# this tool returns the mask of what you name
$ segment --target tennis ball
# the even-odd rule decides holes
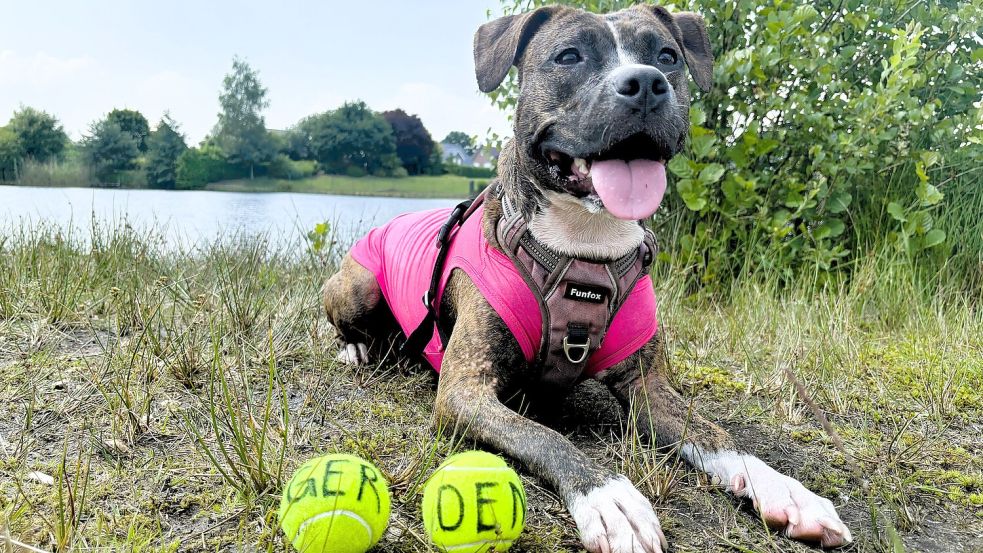
[[[376,544],[387,527],[390,514],[391,502],[387,484],[380,472],[373,464],[356,456],[344,454],[332,454],[308,460],[298,468],[284,490],[278,514],[282,529],[295,548],[302,553],[363,553]]]
[[[524,528],[526,512],[526,495],[518,475],[499,456],[480,451],[468,451],[451,456],[438,468],[425,484],[422,505],[425,529],[432,542],[441,550],[457,553],[472,553],[492,551],[507,551]]]

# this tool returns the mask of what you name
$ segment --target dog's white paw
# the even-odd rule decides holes
[[[568,501],[568,507],[578,527],[583,544],[586,550],[592,553],[662,553],[667,546],[659,521],[650,503],[632,484],[626,477],[620,475],[586,494],[578,494]]]
[[[721,452],[703,456],[703,469],[716,478],[737,496],[750,498],[765,522],[772,528],[783,528],[787,536],[805,541],[818,542],[824,547],[837,547],[852,542],[852,535],[841,519],[830,501],[811,492],[795,479],[781,474],[756,457],[732,452]]]
[[[352,344],[343,343],[341,348],[337,356],[338,361],[350,365],[360,366],[369,362],[367,347],[364,343]]]

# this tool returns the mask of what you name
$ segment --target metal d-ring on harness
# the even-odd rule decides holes
[[[508,198],[502,196],[502,213],[496,228],[498,242],[536,298],[542,318],[542,340],[535,360],[542,370],[541,380],[546,384],[569,386],[581,377],[591,354],[599,348],[612,320],[638,281],[647,273],[657,249],[653,234],[645,228],[643,241],[637,249],[611,261],[596,261],[566,256],[549,248],[532,235],[521,212],[512,206]],[[428,314],[408,338],[400,351],[414,353],[421,352],[436,328],[442,347],[446,347],[448,337],[438,322],[439,299],[437,295],[453,230],[464,222],[484,200],[484,193],[472,201],[462,202],[456,206],[438,233],[436,244],[438,252],[429,288],[422,298]]]
[[[567,360],[574,364],[579,364],[586,360],[591,348],[591,343],[589,334],[588,325],[583,323],[572,322],[568,324],[568,335],[563,337],[562,344],[564,353]],[[575,356],[574,351],[580,352]]]

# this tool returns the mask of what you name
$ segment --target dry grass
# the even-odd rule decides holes
[[[165,252],[156,236],[121,226],[97,229],[91,243],[44,228],[16,229],[0,245],[0,551],[8,539],[56,551],[286,550],[274,516],[284,478],[306,458],[330,451],[348,451],[374,460],[392,484],[395,514],[380,551],[428,551],[418,510],[421,482],[450,451],[473,446],[437,432],[430,423],[436,377],[418,365],[401,364],[354,369],[336,364],[332,336],[319,310],[318,289],[334,262],[309,253],[305,244],[272,246],[261,240],[231,240],[188,253]],[[909,551],[971,551],[983,541],[983,426],[983,321],[978,307],[938,290],[927,293],[902,271],[893,272],[872,261],[847,289],[806,294],[778,290],[766,283],[740,285],[726,303],[684,294],[670,274],[658,276],[662,320],[673,352],[673,378],[698,409],[727,426],[747,448],[833,500],[858,539],[849,551],[896,551],[889,532],[894,528]],[[667,453],[652,451],[621,418],[606,391],[589,383],[573,394],[557,426],[599,461],[630,476],[655,503],[674,551],[809,551],[806,547],[767,531],[753,513]],[[527,529],[514,551],[577,551],[575,528],[554,494],[524,474],[530,501]],[[847,458],[835,448],[784,374],[790,366],[844,441]],[[850,459],[862,469],[859,478],[848,469]]]

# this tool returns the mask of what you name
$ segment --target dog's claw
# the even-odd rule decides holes
[[[361,342],[357,344],[343,344],[337,356],[338,361],[350,365],[354,365],[356,366],[368,363],[368,353],[367,346]]]
[[[845,545],[852,542],[852,536],[849,530],[840,520],[829,517],[821,517],[806,523],[794,525],[790,523],[785,530],[787,536],[806,541],[819,542],[822,547],[830,548]]]
[[[619,476],[585,494],[580,494],[568,501],[569,509],[577,524],[585,550],[593,553],[662,553],[667,546],[659,521],[649,501],[624,476]]]

